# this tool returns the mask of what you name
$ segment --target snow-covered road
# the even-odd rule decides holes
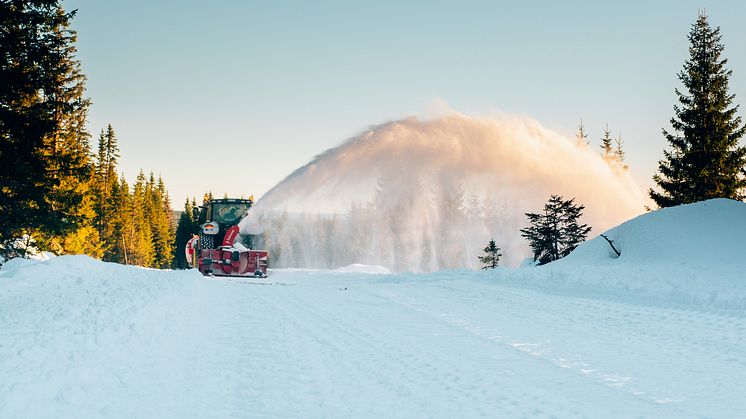
[[[712,309],[553,293],[499,281],[499,273],[448,272],[425,275],[376,275],[315,271],[277,271],[268,279],[273,285],[257,285],[255,280],[205,280],[194,272],[157,271],[103,264],[83,257],[65,257],[4,272],[0,276],[0,418],[59,417],[477,417],[737,417],[746,415],[746,312],[736,309]]]

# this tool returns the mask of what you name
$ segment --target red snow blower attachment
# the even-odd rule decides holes
[[[199,234],[194,236],[187,244],[185,250],[190,267],[196,267],[204,275],[251,277],[266,277],[268,265],[268,252],[264,250],[252,250],[259,237],[248,235],[241,235],[238,224],[247,214],[253,203],[253,199],[211,199],[202,206],[195,210],[199,225]]]

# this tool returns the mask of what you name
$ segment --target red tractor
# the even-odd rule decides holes
[[[198,220],[199,228],[199,235],[195,235],[186,245],[186,256],[190,266],[195,267],[204,275],[250,277],[266,277],[268,265],[268,252],[264,250],[252,250],[257,236],[241,235],[238,224],[247,214],[253,203],[253,199],[226,199],[211,199],[202,206],[195,208],[195,215]]]

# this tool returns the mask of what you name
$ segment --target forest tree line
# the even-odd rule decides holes
[[[69,27],[76,11],[66,12],[58,0],[0,1],[0,173],[0,256],[9,257],[25,253],[33,241],[36,247],[59,254],[83,253],[110,261],[156,267],[181,266],[180,247],[176,245],[175,225],[171,220],[170,199],[163,179],[141,171],[131,187],[117,169],[119,150],[115,133],[110,126],[99,135],[96,151],[92,150],[87,118],[92,101],[84,95],[86,78],[76,57],[76,32]],[[662,130],[668,145],[653,177],[656,186],[647,192],[659,208],[718,198],[743,199],[746,191],[746,148],[739,144],[746,131],[728,85],[732,71],[727,69],[720,29],[711,27],[705,14],[700,14],[688,34],[689,55],[677,77],[685,89],[675,91],[678,99],[670,122],[672,129]],[[401,217],[386,223],[393,239],[388,249],[393,264],[403,264],[408,256],[394,250],[416,244],[422,251],[419,263],[424,266],[451,266],[458,258],[447,257],[457,250],[448,248],[461,237],[448,237],[449,231],[437,231],[410,240],[402,230]],[[613,167],[626,171],[621,136],[613,140],[607,127],[602,138],[601,155]],[[458,200],[444,199],[438,205],[438,219],[447,220],[461,212]],[[393,211],[408,206],[408,196],[399,202],[380,202]],[[283,253],[289,256],[311,243],[293,242]],[[179,237],[179,244],[194,227],[194,219],[186,221]],[[588,146],[587,137],[581,124],[577,139],[579,145]],[[446,243],[441,253],[430,244],[436,240]],[[188,201],[185,206],[187,217],[196,203]],[[359,251],[365,254],[370,243],[360,243]],[[327,229],[333,229],[335,222],[328,222]]]

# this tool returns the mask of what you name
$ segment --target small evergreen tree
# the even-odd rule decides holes
[[[500,252],[500,248],[496,246],[494,239],[491,239],[488,244],[482,251],[486,254],[483,256],[478,256],[479,261],[485,265],[481,268],[484,270],[489,269],[495,269],[498,265],[500,256],[503,256]]]
[[[528,240],[533,252],[533,258],[541,265],[557,260],[567,255],[585,240],[591,228],[585,224],[579,224],[578,220],[582,215],[583,205],[576,205],[573,198],[565,201],[562,196],[552,195],[544,207],[544,213],[526,213],[530,226],[520,230],[522,236]]]
[[[625,164],[625,153],[623,149],[623,145],[624,143],[622,139],[621,132],[617,136],[614,141],[615,145],[614,154],[614,159],[618,167],[624,171],[628,170],[629,166]]]
[[[611,131],[609,130],[608,123],[604,131],[604,135],[601,140],[601,145],[600,147],[602,151],[601,153],[603,158],[608,164],[612,164],[614,161],[614,152],[611,135]]]
[[[683,93],[676,89],[679,105],[674,106],[675,116],[670,120],[674,132],[662,131],[672,149],[664,151],[664,159],[660,161],[658,171],[653,178],[662,191],[650,189],[649,194],[659,207],[667,207],[714,198],[741,199],[746,185],[744,174],[746,163],[746,147],[739,146],[739,139],[743,137],[746,130],[737,114],[738,106],[732,106],[735,96],[728,93],[728,84],[732,71],[726,69],[727,59],[721,58],[724,49],[719,28],[712,29],[705,14],[701,13],[688,34],[690,56],[678,76],[687,91]]]
[[[582,119],[581,119],[579,124],[577,133],[576,134],[576,145],[579,147],[583,148],[587,147],[590,143],[589,139],[588,141],[588,136],[585,130],[585,128]]]

